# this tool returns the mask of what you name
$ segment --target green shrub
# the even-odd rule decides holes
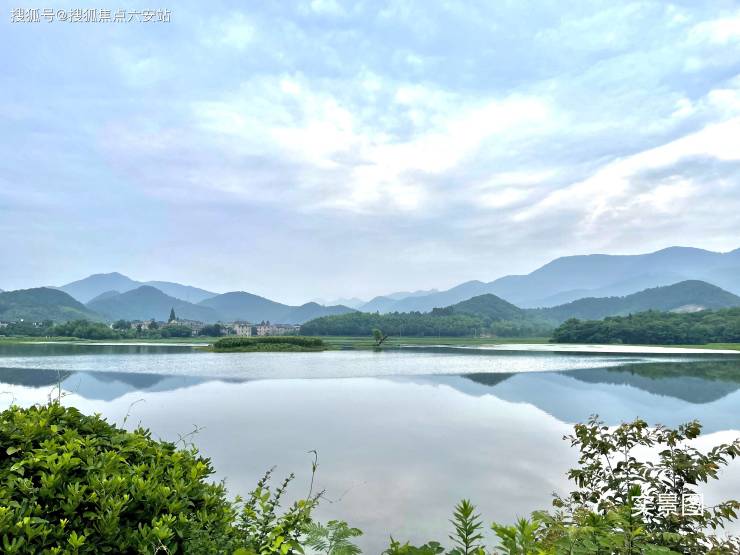
[[[168,553],[180,553],[193,530],[207,530],[223,534],[234,517],[234,508],[226,500],[223,486],[207,482],[214,471],[209,460],[199,456],[196,450],[177,450],[174,444],[152,440],[148,431],[141,429],[131,432],[117,428],[97,416],[84,416],[77,409],[54,404],[24,409],[13,407],[0,414],[0,550],[4,553],[152,553],[165,547]]]
[[[200,456],[195,448],[179,449],[172,443],[153,440],[147,430],[126,431],[108,423],[97,415],[87,416],[56,403],[24,409],[15,406],[0,413],[0,552],[4,554],[154,554],[291,555],[303,552],[303,545],[307,544],[311,513],[321,497],[312,493],[280,512],[280,505],[292,475],[273,491],[270,486],[271,471],[266,474],[246,499],[227,500],[225,486],[208,481],[214,472],[209,459]]]
[[[611,428],[593,416],[588,422],[575,425],[575,434],[566,438],[580,451],[579,466],[567,473],[577,486],[566,498],[555,496],[553,512],[537,511],[531,519],[519,518],[515,525],[491,524],[499,542],[492,553],[511,555],[672,555],[692,554],[735,555],[740,552],[740,538],[714,534],[736,519],[740,506],[739,501],[729,500],[686,515],[671,511],[664,512],[655,507],[648,511],[641,511],[639,504],[640,497],[656,498],[661,495],[680,501],[684,495],[697,495],[700,484],[718,479],[721,468],[740,455],[740,440],[716,446],[705,453],[694,448],[690,442],[701,434],[701,426],[695,421],[672,429],[661,426],[650,427],[640,419]],[[456,506],[452,521],[454,532],[450,537],[455,547],[448,551],[434,540],[418,547],[392,539],[384,555],[482,555],[490,552],[481,545],[483,527],[474,507],[464,499]],[[655,450],[658,461],[640,459],[647,449]]]

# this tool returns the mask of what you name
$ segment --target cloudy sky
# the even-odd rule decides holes
[[[137,279],[174,280],[218,291],[245,290],[289,302],[354,295],[366,298],[393,290],[447,287],[469,279],[491,280],[504,274],[528,272],[555,257],[568,254],[645,252],[676,244],[726,251],[740,247],[740,4],[736,2],[563,2],[559,1],[399,2],[167,2],[98,4],[94,8],[171,9],[170,23],[12,23],[8,2],[0,26],[0,258],[0,289],[67,283],[91,273],[119,271]],[[54,2],[55,9],[89,7],[90,2]]]

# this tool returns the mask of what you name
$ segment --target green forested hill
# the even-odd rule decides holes
[[[525,311],[493,294],[483,294],[444,308],[437,308],[433,309],[432,314],[468,314],[480,317],[487,321],[515,320],[526,318],[527,314]]]
[[[562,343],[584,343],[665,344],[680,344],[733,343],[740,342],[740,307],[715,311],[709,310],[691,313],[678,313],[651,311],[623,316],[608,317],[602,320],[587,320],[569,319],[553,332],[553,340]]]
[[[416,312],[408,313],[393,313],[387,314],[355,312],[347,314],[321,317],[301,325],[301,335],[354,336],[369,336],[374,328],[381,329],[385,334],[409,336],[473,336],[484,327],[483,321],[477,317],[465,314],[437,315]]]
[[[554,326],[539,320],[536,315],[532,315],[492,294],[484,294],[444,308],[435,308],[430,313],[413,312],[379,314],[358,312],[314,319],[301,326],[301,333],[307,335],[337,335],[358,336],[369,335],[374,327],[380,329],[387,334],[413,337],[424,336],[472,336],[482,334],[490,334],[505,337],[525,336],[531,337],[548,335]]]
[[[463,336],[485,333],[506,337],[547,335],[558,324],[572,318],[583,320],[599,320],[603,318],[652,311],[689,313],[722,308],[740,307],[740,297],[708,283],[696,280],[688,280],[668,286],[652,288],[624,297],[586,298],[556,307],[543,309],[522,309],[492,294],[483,294],[443,308],[435,308],[429,313],[414,312],[378,314],[359,313],[316,319],[306,323],[302,328],[302,333],[310,335],[368,335],[373,328],[381,328],[385,333],[409,335],[438,335]]]
[[[22,320],[33,322],[51,320],[56,322],[81,319],[100,320],[100,316],[90,310],[66,293],[56,289],[41,287],[0,293],[0,320],[9,321],[17,321]]]
[[[596,320],[611,316],[625,315],[649,310],[694,312],[699,310],[728,308],[740,306],[740,297],[708,283],[696,280],[689,280],[672,285],[653,288],[622,297],[586,298],[555,307],[529,310],[530,313],[552,321],[561,322],[571,318]]]

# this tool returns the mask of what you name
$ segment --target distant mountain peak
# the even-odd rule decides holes
[[[309,302],[299,306],[292,306],[277,302],[254,294],[241,291],[235,291],[222,294],[202,301],[198,306],[206,306],[215,310],[226,320],[245,320],[254,322],[268,320],[274,323],[291,324],[299,324],[319,316],[354,312],[354,309],[343,306],[324,306],[314,302]]]
[[[127,276],[119,272],[115,271],[114,272],[100,273],[93,274],[88,277],[116,277],[128,279],[132,279]]]
[[[698,253],[703,253],[718,254],[711,251],[700,248],[695,247],[679,246],[671,246],[649,253],[642,255],[643,256],[648,256],[652,254],[691,253],[691,252]]]
[[[190,302],[198,302],[217,294],[202,289],[173,282],[160,281],[138,282],[119,272],[93,274],[82,279],[64,285],[58,288],[65,291],[80,302],[87,303],[108,291],[118,291],[123,293],[137,288],[143,285],[155,287],[166,294],[176,298]]]
[[[219,320],[219,314],[213,309],[188,302],[168,295],[156,287],[148,285],[140,285],[140,286],[119,294],[102,298],[98,298],[88,303],[87,307],[111,320],[145,320],[154,319],[160,321],[167,321],[173,308],[177,315],[181,318],[206,322],[215,322]]]

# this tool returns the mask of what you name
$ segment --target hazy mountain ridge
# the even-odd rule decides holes
[[[83,303],[87,303],[104,293],[111,291],[122,293],[136,289],[144,285],[155,287],[167,295],[189,302],[196,303],[218,294],[200,288],[167,281],[157,281],[139,282],[117,272],[94,274],[82,279],[69,283],[58,288]]]
[[[558,322],[572,318],[598,320],[610,316],[618,316],[650,310],[669,311],[676,311],[688,306],[693,309],[713,309],[730,308],[740,306],[740,297],[711,284],[697,280],[688,280],[671,285],[647,289],[627,296],[596,298],[585,298],[555,307],[538,309],[528,309],[528,313]]]
[[[297,324],[322,316],[355,312],[352,308],[340,305],[327,307],[314,302],[310,302],[299,306],[288,305],[246,292],[241,291],[225,293],[203,301],[198,305],[212,308],[220,314],[225,321],[236,320],[245,320],[253,322],[268,320],[274,323]]]
[[[150,286],[144,285],[135,289],[93,301],[87,304],[88,308],[110,320],[150,320],[167,321],[171,309],[174,309],[178,318],[208,322],[215,322],[219,320],[219,314],[214,310],[210,308],[193,304],[168,295],[157,288]]]
[[[339,298],[327,300],[323,299],[317,298],[309,302],[313,302],[323,306],[338,306],[340,305],[355,309],[357,309],[366,303],[366,301],[357,297],[352,297],[348,298]]]
[[[433,309],[432,314],[463,313],[474,315],[493,320],[514,320],[531,318],[561,322],[570,318],[587,319],[602,319],[609,316],[617,316],[653,310],[671,312],[686,308],[690,310],[713,310],[740,306],[740,297],[711,284],[697,280],[688,280],[671,285],[647,289],[627,296],[595,298],[589,297],[554,307],[539,309],[522,309],[493,294],[480,295],[447,307]]]
[[[81,319],[114,321],[119,320],[148,320],[167,321],[173,308],[178,318],[209,323],[239,320],[254,322],[268,320],[274,323],[289,324],[298,324],[321,316],[342,314],[355,311],[345,306],[324,306],[313,302],[298,306],[290,306],[247,293],[235,292],[217,296],[198,304],[191,303],[166,294],[157,288],[149,285],[143,285],[125,292],[105,291],[84,305],[65,292],[55,288],[39,288],[0,293],[0,320],[7,321],[41,321],[45,320],[64,321]]]
[[[609,255],[599,254],[568,256],[556,259],[525,275],[508,275],[487,283],[475,280],[466,282],[447,290],[421,296],[409,297],[389,302],[387,296],[377,297],[361,310],[387,312],[431,311],[435,307],[448,306],[478,295],[490,293],[523,308],[551,307],[586,297],[624,296],[649,288],[673,284],[688,280],[706,281],[733,293],[740,294],[740,249],[722,253],[687,247],[671,247],[651,253],[634,255]]]
[[[493,295],[517,308],[545,307],[537,316],[547,315],[553,321],[569,317],[600,317],[648,309],[673,310],[681,307],[655,299],[650,300],[648,290],[688,282],[708,282],[694,296],[685,290],[682,305],[694,309],[732,305],[740,292],[740,249],[725,253],[682,247],[673,247],[656,252],[639,255],[583,255],[558,258],[526,275],[509,275],[488,283],[475,280],[465,282],[445,291],[423,290],[412,292],[399,292],[377,297],[361,306],[363,312],[429,312],[435,308],[452,306],[482,295]],[[353,308],[342,305],[323,306],[314,302],[298,306],[291,306],[245,292],[231,292],[219,295],[202,289],[171,282],[155,281],[142,283],[116,272],[107,274],[95,274],[52,290],[65,292],[78,299],[88,297],[88,310],[100,310],[106,318],[165,319],[173,306],[182,318],[207,321],[266,320],[277,323],[301,323],[320,316],[353,312]],[[60,299],[60,312],[49,308],[55,317],[80,310],[79,306],[71,308],[67,300]],[[122,296],[143,287],[158,290],[162,295],[142,295]],[[24,318],[37,318],[45,312],[37,307],[25,314]],[[639,292],[646,294],[638,299],[623,299]],[[197,297],[199,302],[190,302],[182,297]],[[162,313],[164,304],[169,304],[166,315]]]
[[[113,290],[109,291],[104,292],[97,296],[87,303],[88,304],[114,297],[121,294],[121,292]]]
[[[436,307],[428,313],[417,311],[384,313],[361,313],[347,314],[336,317],[324,317],[309,321],[301,328],[303,333],[357,336],[369,333],[374,326],[388,333],[426,334],[442,329],[454,336],[469,336],[472,332],[504,337],[535,337],[548,336],[562,322],[571,318],[586,320],[650,311],[655,310],[655,314],[683,309],[690,311],[709,309],[722,309],[740,306],[740,297],[707,283],[694,280],[667,286],[649,289],[624,297],[588,298],[547,309],[522,309],[491,293],[486,293],[446,307]],[[464,316],[469,318],[455,321],[455,316]]]
[[[179,299],[192,303],[198,303],[206,299],[211,298],[217,295],[216,293],[192,286],[172,282],[160,281],[148,281],[143,284],[154,287],[166,294]]]
[[[490,285],[480,281],[472,280],[461,284],[450,289],[432,294],[423,296],[410,297],[399,300],[392,304],[386,311],[401,312],[410,312],[414,311],[425,312],[430,312],[433,308],[449,306],[469,299],[473,297],[489,293],[497,294],[491,290]]]

